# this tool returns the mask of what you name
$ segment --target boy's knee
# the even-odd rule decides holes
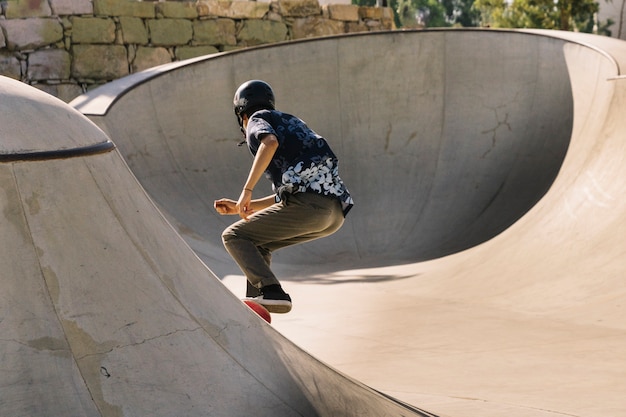
[[[231,241],[237,237],[237,234],[235,230],[232,226],[229,226],[223,231],[221,235],[222,241],[225,246],[227,245],[229,241]]]
[[[236,241],[247,240],[246,237],[239,232],[237,227],[230,226],[223,231],[221,236],[223,244],[226,247],[233,244]]]

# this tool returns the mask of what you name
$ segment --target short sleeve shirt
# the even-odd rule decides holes
[[[345,216],[353,205],[352,197],[339,176],[337,158],[324,138],[309,128],[302,120],[295,116],[275,110],[261,110],[254,113],[248,121],[246,132],[246,142],[252,154],[256,155],[263,136],[267,134],[273,134],[277,139],[279,145],[265,173],[272,183],[274,192],[280,197],[285,193],[310,192],[337,197],[341,202]]]

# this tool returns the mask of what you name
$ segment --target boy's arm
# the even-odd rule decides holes
[[[276,203],[276,196],[274,195],[270,195],[268,196],[263,198],[257,199],[251,201],[251,207],[253,212],[259,211],[264,209]]]
[[[224,198],[214,201],[214,207],[219,214],[226,215],[231,215],[238,214],[236,206],[236,201],[229,199]],[[270,206],[274,204],[276,199],[275,195],[270,195],[263,198],[252,200],[250,203],[250,211],[247,213],[250,214],[259,211]]]
[[[236,205],[238,214],[245,220],[252,213],[253,207],[251,206],[252,198],[252,191],[263,174],[269,165],[278,147],[278,139],[272,134],[268,134],[261,138],[261,143],[255,157],[246,182]],[[264,201],[265,199],[260,200]]]

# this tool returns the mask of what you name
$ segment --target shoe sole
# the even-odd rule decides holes
[[[292,308],[291,304],[288,305],[284,304],[277,305],[273,304],[265,304],[260,302],[260,304],[264,306],[270,313],[273,313],[282,314],[290,312]]]
[[[255,302],[262,305],[264,307],[271,313],[283,314],[291,311],[292,307],[291,302],[284,300],[266,300],[260,297],[253,298],[245,298]]]

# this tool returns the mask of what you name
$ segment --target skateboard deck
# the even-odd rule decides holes
[[[266,322],[271,324],[271,315],[270,313],[265,307],[258,303],[252,300],[244,299],[243,302],[245,304],[252,310],[260,317],[266,321]]]

